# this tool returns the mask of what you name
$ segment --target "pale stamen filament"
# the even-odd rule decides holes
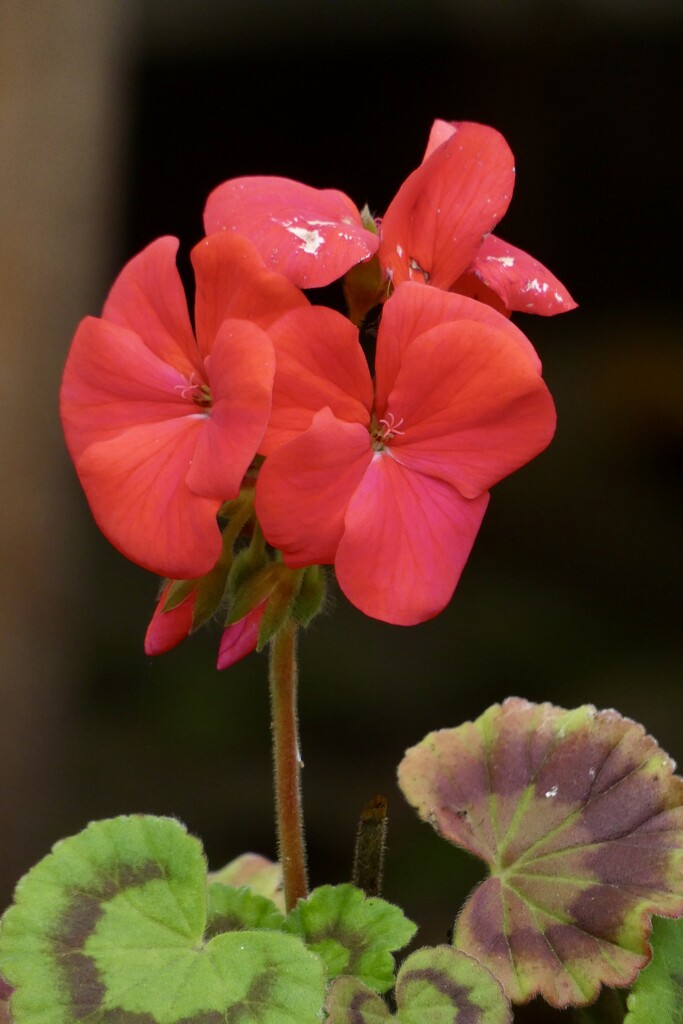
[[[212,398],[210,386],[198,379],[197,374],[193,371],[188,380],[187,385],[176,385],[174,390],[178,390],[182,399],[186,400],[190,399],[194,404],[204,407],[210,407],[212,404]]]
[[[179,384],[175,386],[175,390],[179,391],[181,399],[188,399],[199,386],[200,388],[200,382],[197,378],[197,373],[193,370],[186,385]]]
[[[385,428],[380,435],[380,440],[385,441],[396,435],[403,435],[406,431],[399,429],[405,420],[402,416],[397,422],[392,412],[388,412],[387,417],[379,420],[379,424]]]

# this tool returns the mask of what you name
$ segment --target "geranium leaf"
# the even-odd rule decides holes
[[[275,931],[235,931],[206,938],[206,867],[201,845],[172,819],[133,815],[94,823],[78,835],[61,842],[18,883],[14,905],[5,914],[0,935],[0,969],[15,990],[10,1003],[14,1024],[75,1024],[86,1019],[94,1024],[216,1024],[229,1020],[253,1024],[318,1024],[324,996],[324,965],[296,937]]]
[[[284,920],[283,916],[270,899],[252,892],[247,886],[237,888],[219,883],[210,884],[207,891],[208,905],[208,913],[205,938],[211,937],[222,932],[255,929],[281,930]]]
[[[492,970],[513,1002],[525,1002],[538,992],[553,1006],[583,1005],[595,999],[601,985],[626,986],[649,960],[649,914],[675,916],[683,913],[683,780],[672,775],[675,765],[641,726],[610,710],[598,712],[590,705],[571,711],[512,698],[458,728],[433,733],[407,753],[399,769],[399,783],[410,804],[446,838],[487,861],[491,874],[473,893],[456,922],[454,942]]]
[[[246,853],[241,855],[217,871],[209,873],[208,878],[209,883],[217,882],[234,887],[247,886],[252,892],[266,897],[271,900],[280,911],[284,911],[285,905],[283,890],[282,868],[280,864],[258,854]]]
[[[357,978],[350,976],[339,976],[330,986],[326,1003],[326,1009],[329,1015],[325,1024],[385,1024],[396,1020],[380,995]]]
[[[476,960],[463,952],[448,946],[437,946],[417,950],[406,959],[398,973],[396,987],[397,1016],[401,1024],[439,1024],[443,1021],[465,1024],[509,1024],[512,1019],[510,1004],[499,983],[491,973]]]
[[[653,956],[651,961],[638,977],[627,1000],[628,1013],[623,1024],[683,1024],[683,920],[674,921],[655,919],[653,923],[652,940]]]
[[[407,944],[415,933],[417,927],[408,920],[399,908],[377,897],[367,898],[362,891],[347,883],[336,886],[327,885],[315,889],[306,900],[301,900],[285,919],[285,930],[301,936],[309,948],[316,952],[325,962],[330,980],[342,974],[357,977],[378,992],[384,992],[394,984],[394,962],[391,953]]]
[[[448,946],[437,946],[416,951],[407,958],[399,971],[396,983],[397,1013],[393,1017],[381,997],[356,978],[340,977],[331,985],[326,1006],[329,1013],[328,1024],[383,1024],[392,1020],[397,1024],[508,1024],[512,1021],[510,1004],[499,983],[488,970],[467,954]]]

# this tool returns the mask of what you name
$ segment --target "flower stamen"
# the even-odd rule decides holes
[[[193,371],[188,380],[186,385],[176,385],[175,390],[179,391],[181,398],[185,400],[191,399],[194,403],[203,407],[210,407],[212,404],[212,397],[210,387],[206,384],[199,381],[195,372]]]
[[[406,431],[399,429],[404,421],[403,417],[396,420],[392,412],[388,412],[386,418],[375,421],[373,417],[373,423],[371,428],[372,446],[376,451],[382,451],[387,442],[396,435],[403,435]]]

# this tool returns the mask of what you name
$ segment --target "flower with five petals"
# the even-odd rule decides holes
[[[545,449],[555,430],[555,406],[541,377],[539,360],[527,339],[510,321],[479,301],[406,281],[385,304],[378,333],[374,383],[352,324],[339,314],[321,307],[298,309],[282,317],[271,329],[277,362],[271,419],[261,450],[267,455],[256,485],[255,507],[266,539],[282,552],[288,567],[333,563],[342,592],[364,613],[390,623],[412,625],[436,615],[449,601],[469,554],[487,505],[489,487]]]
[[[178,240],[168,237],[156,240],[125,266],[108,296],[101,318],[87,317],[77,329],[66,364],[61,389],[61,412],[67,445],[95,519],[103,533],[127,558],[160,575],[176,579],[196,578],[210,571],[221,551],[221,535],[216,516],[221,505],[238,494],[241,482],[259,447],[270,414],[274,360],[273,347],[265,329],[284,312],[308,303],[302,293],[283,277],[267,270],[253,245],[241,236],[220,234],[200,242],[191,253],[196,277],[195,338],[175,260]]]

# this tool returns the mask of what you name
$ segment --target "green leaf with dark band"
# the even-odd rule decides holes
[[[397,1011],[393,1018],[381,997],[355,978],[341,977],[331,987],[326,1005],[329,1013],[328,1024],[412,1024],[510,1024],[512,1018],[510,1005],[499,983],[488,970],[467,954],[446,945],[416,951],[407,958],[398,974],[396,986]]]
[[[133,816],[93,823],[80,834],[61,842],[18,883],[14,905],[5,914],[0,932],[0,969],[14,989],[10,1007],[15,1024],[220,1024],[230,1020],[244,1024],[319,1024],[324,994],[324,965],[297,937],[274,931],[231,931],[207,937],[206,864],[200,843],[173,819]]]
[[[327,885],[315,889],[307,900],[301,900],[285,920],[285,930],[301,936],[309,948],[315,951],[325,962],[330,980],[344,973],[359,978],[376,991],[383,992],[390,988],[394,981],[394,962],[391,953],[407,944],[415,933],[417,927],[408,920],[399,908],[377,897],[367,898],[362,891],[349,884],[334,886]]]
[[[538,992],[554,1006],[583,1005],[595,999],[601,985],[629,986],[650,957],[648,938],[651,913],[674,917],[683,914],[683,780],[673,775],[674,764],[642,727],[616,713],[587,706],[571,711],[512,698],[458,728],[433,733],[407,753],[399,769],[399,783],[410,804],[446,838],[487,861],[491,874],[473,893],[457,920],[453,942],[490,968],[514,1002],[525,1002]]]
[[[325,1007],[328,1013],[326,1024],[388,1024],[396,1019],[391,1013],[383,998],[367,985],[354,976],[341,976],[332,982]]]
[[[228,931],[263,929],[281,930],[284,922],[284,917],[270,899],[252,892],[247,886],[236,888],[218,883],[209,884],[207,893],[208,901],[208,917],[204,938]]]

